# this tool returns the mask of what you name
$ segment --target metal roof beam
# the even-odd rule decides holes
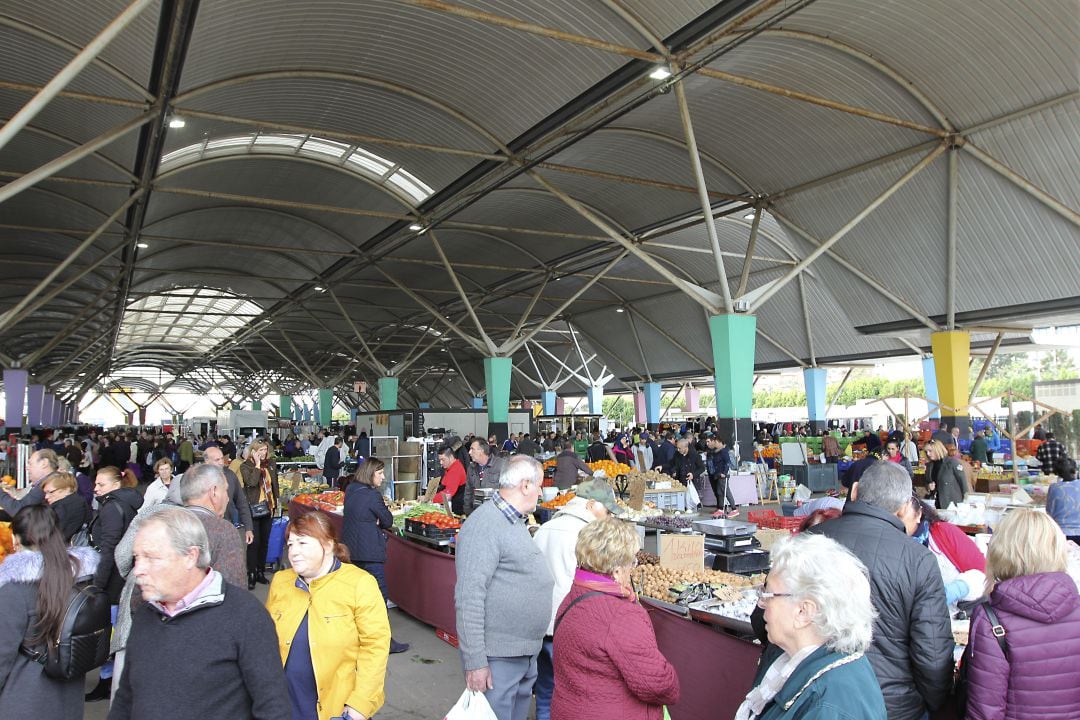
[[[974,145],[971,141],[967,141],[961,147],[991,169],[1020,189],[1069,222],[1075,227],[1080,227],[1080,213],[1064,204],[1011,168]]]

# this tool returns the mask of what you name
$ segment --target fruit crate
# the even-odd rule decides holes
[[[457,529],[451,528],[439,528],[433,525],[422,523],[408,517],[405,521],[405,531],[411,533],[434,539],[450,539],[456,536]]]
[[[797,531],[803,518],[779,516],[774,510],[761,510],[759,511],[750,511],[747,518],[749,522],[754,523],[764,528],[783,530],[788,530],[793,533]]]

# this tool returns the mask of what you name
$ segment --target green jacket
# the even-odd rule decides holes
[[[988,453],[989,449],[988,443],[985,437],[980,435],[973,440],[970,449],[970,455],[973,462],[979,462],[985,464],[989,463]]]
[[[800,664],[758,719],[761,720],[887,720],[887,715],[883,698],[875,675],[868,660],[862,654],[847,655],[830,650],[823,646],[816,650]],[[754,683],[756,688],[768,669],[784,652],[777,646],[769,645],[763,654]]]

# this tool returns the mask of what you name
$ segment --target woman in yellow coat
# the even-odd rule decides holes
[[[291,568],[274,574],[266,606],[274,621],[291,702],[293,720],[327,720],[334,717],[344,717],[350,720],[367,720],[381,708],[384,702],[384,682],[390,642],[390,628],[385,604],[375,579],[366,572],[349,563],[348,549],[337,541],[336,533],[325,513],[314,511],[291,522],[287,532],[287,550]]]

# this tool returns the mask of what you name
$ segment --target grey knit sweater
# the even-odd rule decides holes
[[[539,548],[533,543],[525,524],[519,521],[511,524],[494,503],[489,500],[471,514],[462,527],[457,542],[455,601],[457,633],[465,669],[472,670],[488,666],[488,657],[515,657],[537,655],[550,618],[553,580]]]

